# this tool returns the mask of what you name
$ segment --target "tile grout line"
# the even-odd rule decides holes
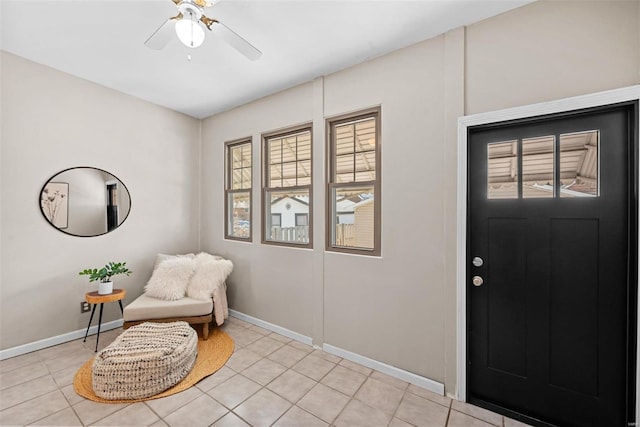
[[[209,394],[208,392],[204,394],[206,394],[231,412],[233,411],[259,392],[262,389],[262,386],[256,382],[238,372],[237,371],[236,375],[239,375],[248,380],[252,382],[261,386],[259,389],[249,395],[243,400],[231,408],[230,408],[223,403],[219,401],[214,397],[210,395]],[[216,388],[221,385],[225,383],[223,382],[217,386],[213,387]],[[233,378],[233,376],[228,379],[225,382]]]
[[[451,412],[453,411],[451,404],[448,410],[446,419],[444,427],[448,427],[449,421],[451,416]]]
[[[63,408],[59,410],[36,419],[25,424],[27,425],[31,425],[48,417],[56,414],[68,408]],[[37,398],[32,398],[22,403],[26,403]],[[62,394],[66,401],[66,397],[58,388],[57,392],[58,391]],[[48,394],[47,392],[43,395],[37,397],[41,397],[47,394]],[[50,392],[49,393],[53,393],[55,390]],[[82,422],[79,417],[77,418]],[[14,407],[16,406],[18,405],[14,405]]]
[[[451,403],[450,411],[451,411],[465,415],[474,419],[490,425],[496,427],[501,427],[494,424],[494,423],[465,412],[457,410],[452,407],[453,406]],[[504,425],[504,416],[502,416],[501,426],[502,425]],[[482,409],[484,408],[479,408]]]
[[[342,409],[336,416],[331,423],[328,424],[333,425],[333,422],[337,420],[339,417],[341,415],[352,400],[355,400],[367,406],[366,403],[362,402],[355,397],[357,393],[361,390],[364,385],[371,376],[375,370],[371,370],[367,376],[365,376],[365,380],[362,382],[358,388],[349,399],[347,403]],[[340,364],[336,364],[337,367]],[[345,366],[342,367],[346,368]]]
[[[314,385],[304,394],[294,402],[292,402],[276,393],[276,395],[291,404],[291,407],[277,418],[271,425],[275,424],[281,418],[295,406],[296,407],[308,413],[316,418],[320,419],[315,415],[298,406],[297,403],[301,401],[307,395],[319,384],[329,388],[339,393],[344,394],[340,391],[333,388],[323,383],[322,380],[328,376],[339,364],[344,359],[342,358],[337,362],[325,359],[320,355],[314,355],[315,351],[313,350],[308,352],[299,360],[290,367],[280,365],[287,369],[274,378],[261,388],[273,392],[267,386],[280,377],[286,372],[290,370],[307,378],[314,382]],[[333,364],[333,367],[317,380],[301,372],[297,371],[294,367],[304,360],[310,357],[314,357]],[[245,369],[245,370],[259,362],[261,360],[265,359],[273,361],[267,357],[290,343],[286,343],[264,356],[259,360]],[[331,425],[340,415],[344,410],[350,401],[354,399],[354,396],[349,396],[349,400],[345,406],[329,424]],[[360,389],[368,377],[372,374],[370,373],[365,379],[358,389],[354,394]],[[244,347],[245,348],[257,341],[257,340]],[[291,346],[294,350],[299,348]],[[350,369],[349,368],[342,366],[346,369]],[[243,371],[238,374],[242,374]],[[236,408],[241,405],[239,404]]]
[[[274,425],[289,412],[292,408],[296,406],[295,404],[292,404],[290,407],[279,416],[271,423],[269,425],[270,427]],[[286,403],[291,403],[291,402],[285,399],[284,400],[288,402]]]
[[[282,345],[276,349],[264,356],[254,352],[252,352],[262,357],[256,361],[245,368],[241,372],[236,371],[229,367],[236,375],[240,375],[248,380],[260,385],[262,387],[232,408],[229,409],[229,411],[241,419],[246,422],[240,415],[233,411],[240,406],[260,391],[264,389],[275,394],[277,396],[281,398],[286,402],[291,403],[291,407],[296,406],[296,402],[290,402],[289,400],[270,390],[267,386],[281,376],[287,371],[292,369],[292,367],[288,367],[272,360],[267,357],[290,343],[282,343]],[[263,385],[244,375],[242,373],[259,362],[264,359],[268,360],[281,366],[286,369],[284,371],[267,383],[268,384]],[[206,394],[224,407],[226,408],[228,407],[221,402],[217,401],[214,397],[209,394],[209,392],[220,385],[224,383],[224,382],[214,387],[208,392],[203,392]],[[269,335],[263,335],[256,340],[251,342],[245,346],[241,346],[240,349],[247,349],[247,351],[251,351],[247,347],[260,339]],[[303,357],[299,360],[302,360],[313,352],[309,352]],[[285,414],[283,413],[278,419],[282,417]],[[244,329],[251,329],[250,327]],[[227,381],[234,376],[226,380]],[[284,413],[288,412],[289,409]],[[295,347],[291,347],[295,349]],[[276,420],[274,423],[278,421]],[[247,424],[251,424],[247,422]]]
[[[51,374],[49,371],[47,366],[45,365],[46,370],[47,372],[35,377],[20,382],[9,386],[4,388],[0,388],[0,392],[3,391],[10,389],[10,388],[24,384],[30,381],[38,379]]]
[[[161,420],[166,423],[163,417],[155,411],[152,407],[147,404],[147,401],[143,401],[144,405]]]
[[[0,409],[0,413],[24,403],[25,403],[43,396],[54,391],[59,390],[61,391],[60,387],[50,373],[42,376],[31,379],[14,385],[1,390],[3,392],[15,387],[21,386],[35,380],[46,377],[46,376],[50,376],[52,380],[56,387],[56,390],[50,390],[38,395],[32,397],[23,401],[18,402],[1,410]],[[66,395],[65,398],[66,400]]]
[[[332,420],[332,421],[328,423],[331,426],[333,426],[335,421],[337,420],[344,411],[353,398],[353,396],[349,396],[349,399],[345,405]],[[317,381],[317,384],[321,384],[324,386],[342,394],[345,395],[345,394],[339,391],[334,389],[327,385],[321,383],[322,379],[323,379],[338,366],[339,362],[334,364],[334,367],[329,370],[324,376]],[[355,397],[355,392],[354,395]]]
[[[68,397],[63,393],[61,389],[60,390],[67,401],[68,402],[70,407],[74,414],[81,423],[83,426],[84,424],[80,416],[76,410],[76,409]],[[83,397],[84,400],[82,401],[86,401],[87,399]],[[74,393],[75,391],[75,386],[74,388]],[[73,384],[74,383],[70,384],[73,385]],[[80,403],[82,402],[77,402]]]
[[[375,379],[386,385],[390,386],[402,391],[402,394],[398,404],[392,413],[384,413],[390,415],[390,420],[388,425],[392,423],[395,418],[413,426],[413,424],[397,417],[398,411],[403,402],[409,395],[418,397],[427,401],[438,404],[448,408],[447,415],[445,422],[445,427],[449,424],[454,411],[462,413],[474,419],[490,424],[488,421],[462,411],[458,411],[453,408],[453,400],[449,399],[448,407],[423,396],[416,394],[409,389],[410,384],[406,384],[402,389],[392,382],[388,382],[378,378],[372,377],[379,371],[368,368],[368,373],[365,374],[362,370],[351,369],[361,365],[356,364],[352,367],[346,366],[341,364],[345,359],[326,353],[327,356],[333,356],[333,358],[325,358],[325,353],[320,349],[314,349],[307,345],[303,347],[294,346],[289,344],[298,341],[292,340],[285,342],[272,337],[271,335],[279,335],[273,332],[265,335],[255,330],[255,325],[249,324],[245,325],[234,322],[228,322],[232,327],[233,331],[226,332],[231,335],[235,333],[241,335],[250,331],[256,334],[256,339],[245,343],[243,346],[236,345],[234,352],[245,349],[260,357],[239,371],[229,368],[232,375],[230,377],[206,391],[196,386],[198,396],[183,403],[167,414],[167,418],[191,403],[196,399],[204,395],[212,399],[226,409],[226,413],[212,422],[211,426],[230,413],[244,422],[250,425],[246,420],[235,412],[238,408],[252,398],[258,393],[265,389],[269,392],[280,398],[289,405],[287,409],[269,424],[272,426],[280,421],[295,407],[297,411],[301,411],[318,420],[325,421],[297,404],[309,394],[311,390],[320,384],[335,392],[348,397],[347,402],[328,425],[334,426],[338,419],[344,414],[347,407],[355,401],[368,407],[372,407],[355,397],[362,389],[369,379]],[[236,375],[240,375],[245,379],[259,385],[259,388],[230,409],[209,394],[213,390]],[[312,382],[311,388],[294,401],[285,398],[267,387],[289,371],[301,376]],[[52,375],[73,367],[73,363],[67,366],[52,372],[53,368],[47,365],[45,361],[53,357],[44,358],[35,351],[35,355],[34,359],[23,366],[17,367],[3,373],[4,375],[15,370],[40,363],[44,363],[46,373],[35,378],[11,386],[3,390],[8,390],[14,387],[48,376],[50,376],[57,389],[50,392],[58,391],[62,394],[69,409],[70,407],[75,417],[84,425],[76,409],[77,405],[84,401],[78,402],[75,406],[71,404],[71,400],[62,390],[62,388]],[[349,394],[322,382],[330,375],[335,372],[338,365],[352,373],[360,375],[364,378],[354,392]],[[246,371],[262,361],[274,363],[279,366],[284,370],[274,377],[268,380],[264,385],[245,375]],[[319,362],[318,366],[331,364],[330,369],[320,376],[317,380],[293,368],[305,360],[313,361],[310,357],[314,358]],[[295,362],[290,366],[285,365],[280,361],[268,358],[286,346],[304,353],[300,359]],[[262,339],[267,337],[279,343],[278,347],[265,353],[252,351],[249,347]],[[130,406],[132,404],[127,405],[93,422],[93,424],[98,424],[107,418],[118,414]],[[145,407],[158,417],[161,422],[168,424],[165,420],[165,417],[160,416],[145,400]],[[58,414],[68,408],[63,408],[31,422],[37,422],[48,417]],[[78,349],[68,348],[60,351],[59,354],[63,354],[77,350],[83,351],[88,348],[80,346]],[[500,417],[500,424],[496,424],[497,427],[506,427],[506,421],[505,417]],[[32,397],[23,403],[36,399],[48,393],[44,393],[40,395]],[[20,403],[4,409],[6,410],[20,404]],[[351,388],[345,386],[349,393]],[[334,386],[339,386],[339,383],[335,383]],[[269,348],[271,343],[264,348]],[[263,370],[258,370],[257,375]],[[316,368],[315,363],[312,368]],[[313,374],[313,369],[309,370]],[[265,378],[269,378],[269,374]],[[284,358],[281,360],[288,360]]]
[[[206,392],[200,389],[194,384],[193,387],[202,394],[198,396],[177,407],[168,414],[166,415],[168,416],[176,412],[194,401],[199,398],[205,395],[211,398],[216,402],[220,404],[224,407],[221,403],[216,400]],[[143,403],[162,420],[164,421],[165,417],[162,416],[155,411],[151,406],[146,403],[158,399],[148,399],[140,403]],[[187,390],[182,390],[185,391]],[[178,394],[180,393],[175,393]],[[166,396],[169,397],[171,396]]]
[[[5,375],[18,369],[24,368],[32,365],[38,363],[44,363],[44,360],[42,359],[38,356],[37,360],[32,361],[32,362],[17,366],[8,370],[0,372],[0,376]],[[8,361],[13,359],[14,358],[11,358],[0,361],[0,365],[5,364],[7,360]],[[28,353],[24,355],[18,356],[16,357],[19,357],[26,356],[37,352],[33,351],[35,352]]]
[[[403,392],[402,396],[396,408],[393,413],[389,422],[389,425],[393,420],[395,417],[396,419],[396,415],[406,395],[408,391],[408,384],[407,387]],[[401,420],[406,422],[408,421],[403,420],[400,418]]]
[[[230,410],[229,413],[231,413],[240,419],[248,425],[248,426],[253,427],[253,426],[249,421],[244,419],[242,416],[236,413],[232,410]],[[212,423],[215,424],[215,423],[216,422]]]
[[[315,382],[315,384],[306,392],[293,404],[296,406],[298,405],[296,404],[306,397],[319,383],[320,385],[320,381],[316,381],[315,379],[311,378],[304,374],[292,368],[296,365],[301,361],[304,360],[310,353],[309,353],[305,356],[293,365],[290,369],[299,374]],[[310,413],[310,414],[315,416],[315,415],[301,407],[299,408],[302,409]],[[335,366],[325,375],[325,376],[335,368]],[[315,417],[319,419],[321,419],[324,423],[324,420],[317,416]],[[331,425],[331,422],[326,423],[330,425]],[[321,379],[325,377],[323,375],[323,377]]]
[[[92,422],[93,423],[85,424],[84,422],[79,416],[79,418],[83,426],[90,425],[95,425],[101,421],[109,417],[110,416],[122,411],[131,405],[131,403],[130,403],[125,406],[111,413],[104,416],[99,419]]]
[[[244,375],[241,374],[243,372],[262,360],[266,359],[272,362],[277,363],[266,357],[288,344],[284,344],[266,355],[259,354],[247,348],[250,345],[271,334],[264,335],[260,334],[260,337],[243,346],[240,346],[240,349],[244,349],[260,356],[260,358],[246,367],[241,371],[237,371],[230,367],[229,368],[236,374],[221,383],[215,386],[207,392],[203,392],[228,410],[227,414],[226,414],[214,421],[211,425],[213,425],[228,414],[231,413],[242,420],[244,422],[251,426],[251,424],[234,411],[237,408],[259,392],[264,389],[272,393],[281,398],[283,397],[267,388],[267,386],[277,379],[288,370],[291,369],[279,363],[278,364],[286,369],[281,373],[266,384],[263,385]],[[240,402],[232,408],[229,408],[224,404],[209,394],[210,391],[218,387],[235,376],[239,375],[260,386],[260,388]],[[249,331],[253,325],[244,328]],[[291,403],[291,402],[283,398],[286,402]],[[280,419],[284,414],[277,418]],[[295,406],[294,402],[291,407]],[[234,348],[234,353],[237,351]],[[259,332],[253,332],[259,334]]]

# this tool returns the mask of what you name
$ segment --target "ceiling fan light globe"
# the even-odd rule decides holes
[[[187,18],[176,20],[175,27],[176,33],[181,42],[186,46],[192,48],[197,48],[204,42],[205,34],[204,29],[199,24],[199,23]]]

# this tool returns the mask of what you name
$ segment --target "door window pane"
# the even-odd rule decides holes
[[[587,131],[560,135],[560,178],[561,184],[560,197],[597,197],[599,193],[599,130]]]
[[[553,198],[554,194],[554,181],[555,159],[554,155],[555,139],[555,135],[524,139],[522,141],[522,198]]]
[[[518,145],[517,140],[489,143],[487,147],[488,154],[487,189],[487,199],[505,199],[518,198]]]

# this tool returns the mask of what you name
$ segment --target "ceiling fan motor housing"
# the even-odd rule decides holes
[[[184,0],[179,3],[177,7],[183,17],[187,17],[191,18],[195,21],[199,21],[203,14],[202,8],[192,0]]]

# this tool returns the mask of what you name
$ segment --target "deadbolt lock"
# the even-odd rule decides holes
[[[483,259],[477,256],[473,258],[472,263],[475,267],[481,267],[483,264]]]

